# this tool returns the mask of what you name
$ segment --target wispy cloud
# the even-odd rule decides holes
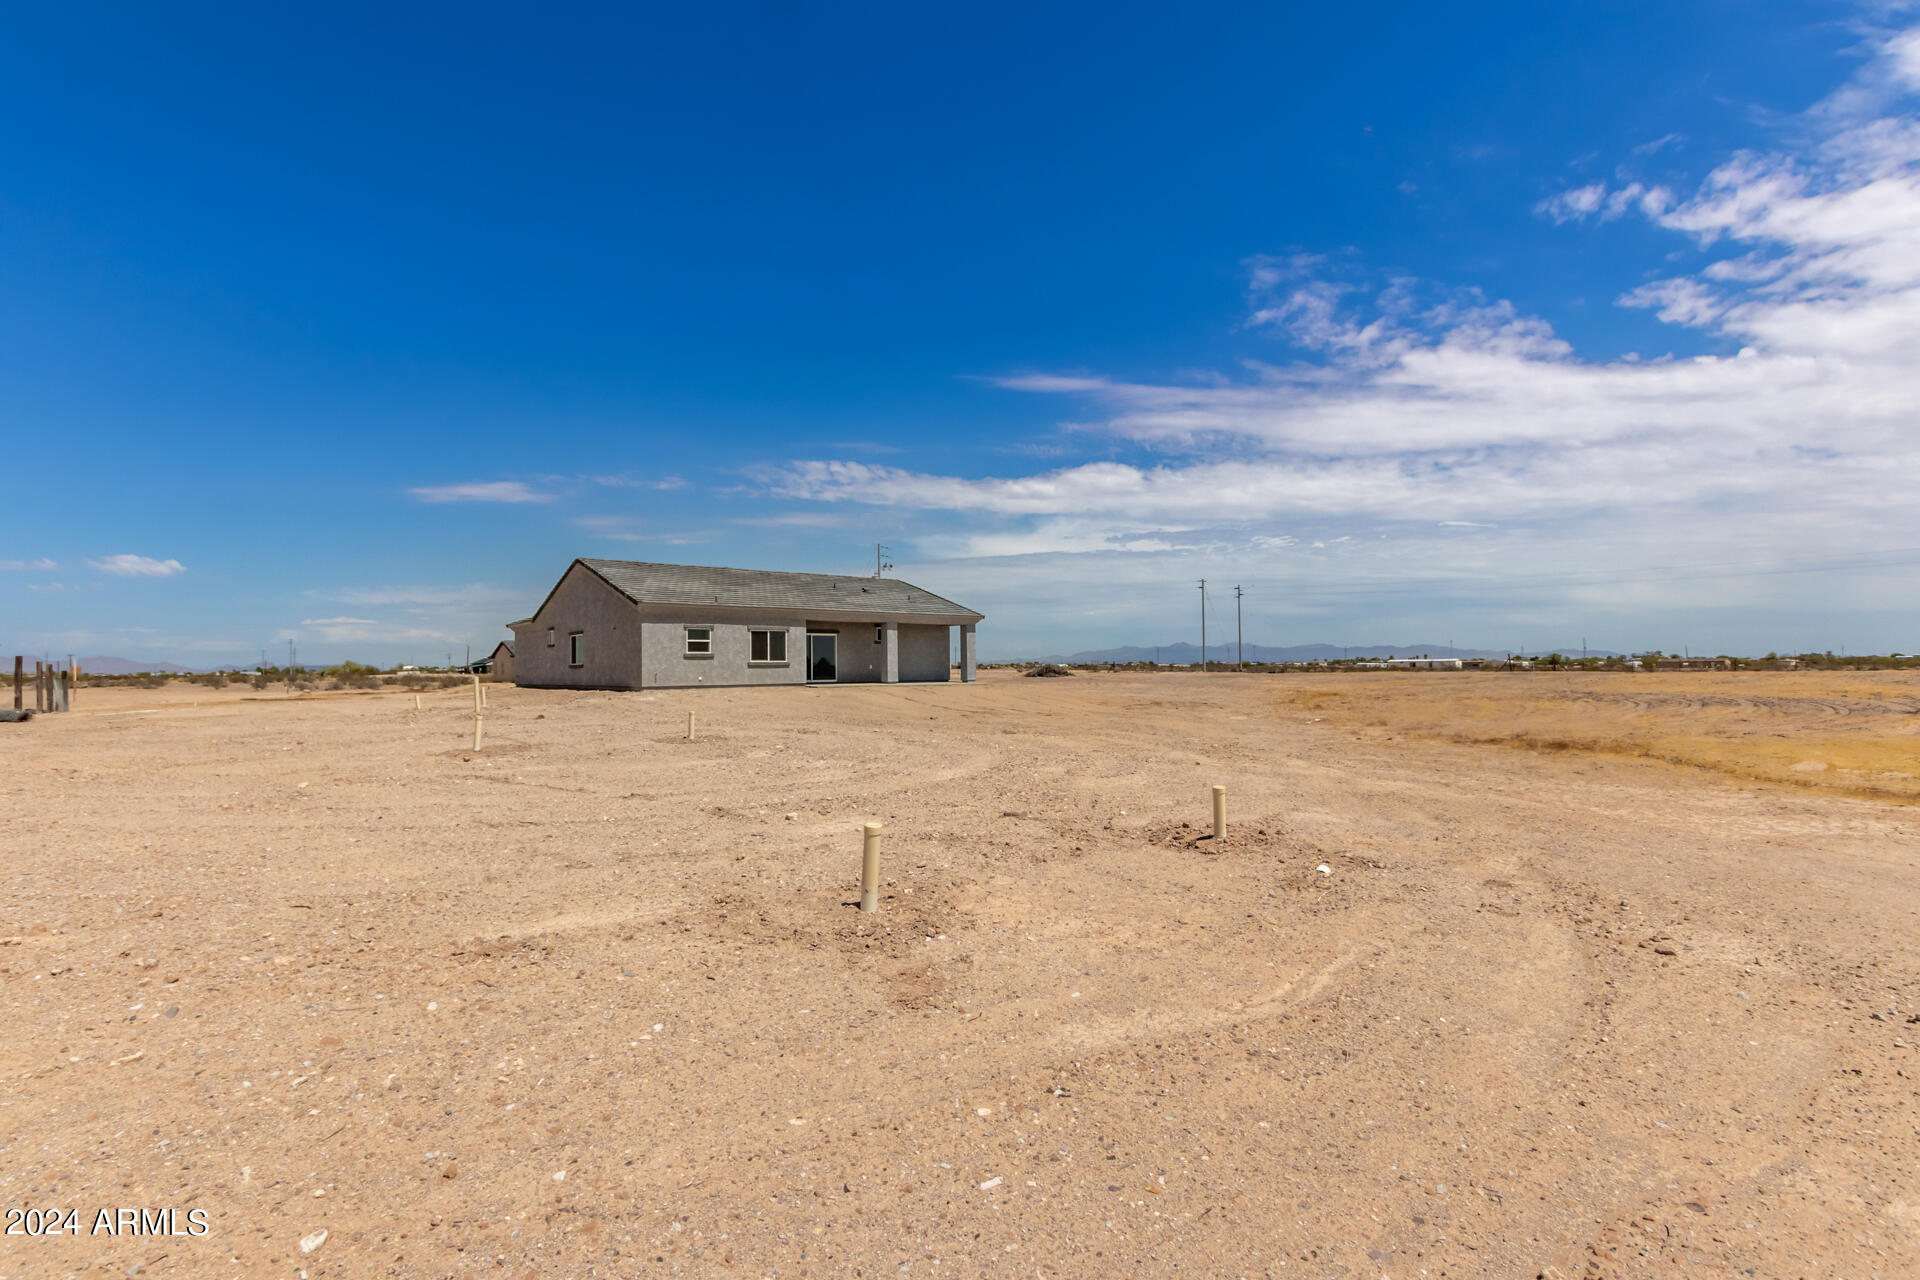
[[[670,491],[686,488],[689,483],[684,477],[674,474],[664,476],[640,477],[625,475],[601,475],[590,477],[591,482],[602,487],[618,487]]]
[[[637,517],[621,515],[588,515],[573,518],[572,523],[600,539],[613,541],[638,543],[645,542],[669,545],[695,545],[711,540],[711,535],[704,531],[664,531],[646,528]]]
[[[162,578],[175,576],[186,572],[185,566],[176,559],[163,560],[132,554],[117,554],[98,559],[90,559],[86,562],[96,570],[116,576]]]
[[[499,503],[543,503],[553,500],[554,495],[536,490],[519,481],[493,481],[409,488],[408,493],[418,500],[430,503],[486,502]]]
[[[517,598],[520,593],[482,582],[461,585],[439,586],[408,585],[309,589],[305,594],[312,599],[367,606],[426,607],[434,608],[459,605],[477,607],[487,606]]]
[[[1920,34],[1887,37],[1870,68],[1792,125],[1796,149],[1731,156],[1687,194],[1638,182],[1587,184],[1542,203],[1541,214],[1563,223],[1633,217],[1688,238],[1712,257],[1703,269],[1638,285],[1617,299],[1721,348],[1720,354],[1585,359],[1544,319],[1472,290],[1371,275],[1348,260],[1301,255],[1251,261],[1248,328],[1280,339],[1296,356],[1177,384],[1080,373],[1024,373],[1000,385],[1076,401],[1075,427],[1157,455],[1152,461],[1090,461],[1026,475],[941,475],[836,458],[793,462],[769,486],[779,498],[959,513],[975,530],[937,543],[943,551],[1017,554],[1226,545],[1362,520],[1401,545],[1441,521],[1483,538],[1482,526],[1559,528],[1570,556],[1595,546],[1658,563],[1663,545],[1711,540],[1754,558],[1920,544],[1920,519],[1890,477],[1920,473],[1920,379],[1910,354],[1920,346],[1920,122],[1887,106],[1920,86]]]
[[[813,511],[809,512],[792,512],[762,517],[744,517],[736,519],[733,523],[751,527],[787,527],[820,528],[838,527],[846,523],[849,517],[829,512]]]
[[[1651,217],[1659,217],[1673,202],[1673,193],[1665,187],[1632,182],[1613,189],[1604,181],[1561,192],[1538,203],[1534,211],[1562,224],[1589,218],[1604,222],[1616,220],[1636,210]]]
[[[31,560],[22,560],[16,559],[0,560],[0,571],[38,571],[53,570],[58,568],[57,563],[50,559],[43,557]]]

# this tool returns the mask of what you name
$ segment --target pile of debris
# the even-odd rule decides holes
[[[1056,664],[1042,664],[1023,673],[1029,677],[1058,677],[1073,676],[1073,672],[1067,668]]]

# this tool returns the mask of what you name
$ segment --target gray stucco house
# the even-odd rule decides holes
[[[984,616],[902,580],[576,558],[532,618],[511,622],[513,682],[524,687],[630,689],[668,687],[933,682],[950,680],[951,629],[958,626],[961,680],[976,679],[975,626]]]

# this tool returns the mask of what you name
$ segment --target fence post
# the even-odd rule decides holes
[[[14,657],[13,682],[13,709],[18,711],[23,709],[23,658],[20,654]]]
[[[861,902],[859,910],[869,913],[877,912],[877,891],[879,856],[879,846],[882,824],[874,822],[864,824]]]

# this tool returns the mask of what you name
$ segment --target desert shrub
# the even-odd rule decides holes
[[[164,677],[156,675],[144,675],[137,678],[134,683],[137,687],[145,689],[155,689],[163,687],[167,683]]]

